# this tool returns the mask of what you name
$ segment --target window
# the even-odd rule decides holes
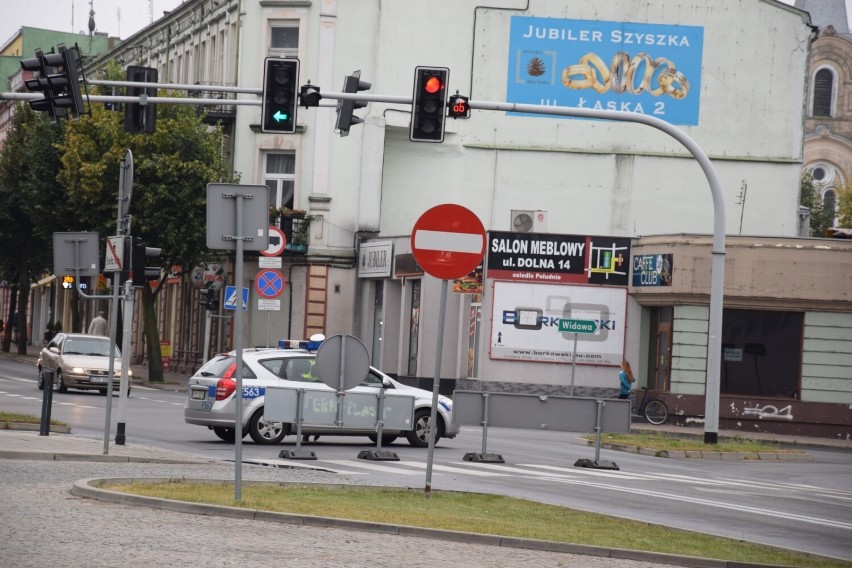
[[[421,280],[413,280],[411,291],[410,325],[407,372],[408,376],[416,376],[417,372],[417,365],[418,347],[420,326],[419,326],[421,286]]]
[[[294,208],[295,157],[293,153],[267,153],[265,156],[264,183],[269,188],[271,201],[276,208],[286,207],[290,209]]]
[[[735,395],[798,398],[801,361],[803,326],[803,313],[790,312],[725,309],[723,315],[721,385],[721,393]]]
[[[273,56],[286,57],[294,57],[298,56],[299,39],[299,29],[297,21],[292,23],[272,25],[270,29],[270,39],[269,54]]]
[[[831,213],[832,225],[834,225],[836,220],[835,218],[836,212],[836,195],[834,189],[829,189],[824,192],[823,197],[823,211]]]
[[[383,327],[383,308],[384,282],[380,280],[375,281],[373,319],[373,326],[372,349],[371,360],[377,362],[381,360],[381,350]]]
[[[822,68],[815,74],[813,90],[813,97],[812,116],[828,117],[832,117],[832,106],[834,75],[830,69]]]

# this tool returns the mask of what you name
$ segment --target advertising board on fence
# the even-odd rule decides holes
[[[621,362],[624,347],[627,289],[610,287],[494,282],[490,358],[495,359],[544,362],[572,363],[575,333],[559,331],[559,321],[570,319],[594,321],[598,327],[594,333],[578,334],[576,364],[617,365]]]

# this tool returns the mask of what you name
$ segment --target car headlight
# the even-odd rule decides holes
[[[438,403],[445,411],[450,412],[452,411],[452,400],[448,398],[441,396],[439,399]]]
[[[72,367],[72,374],[80,375],[85,374],[85,370],[82,368],[78,367],[74,367],[73,369]]]

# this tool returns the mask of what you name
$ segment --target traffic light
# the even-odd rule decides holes
[[[347,136],[352,125],[363,123],[365,120],[353,114],[355,110],[366,107],[367,103],[359,101],[341,99],[338,102],[336,127],[341,137]],[[360,71],[356,71],[351,75],[344,78],[343,93],[354,93],[367,90],[371,88],[371,84],[367,82],[360,80]]]
[[[447,85],[449,73],[449,68],[417,66],[415,70],[415,75],[410,133],[410,141],[431,142],[442,142],[444,138],[444,128],[446,115]]]
[[[296,116],[297,112],[299,87],[298,83],[299,71],[299,60],[294,58],[287,59],[273,58],[266,58],[263,86],[262,107],[262,120],[261,131],[268,133],[296,133]]]
[[[158,264],[154,266],[148,266],[149,259],[155,261],[161,256],[161,248],[147,247],[137,239],[132,248],[131,274],[131,278],[135,287],[141,287],[151,280],[159,279],[161,268]]]
[[[48,112],[51,122],[55,122],[59,118],[68,114],[73,118],[78,118],[84,111],[84,107],[80,87],[79,78],[80,56],[78,47],[68,48],[63,44],[58,44],[59,53],[51,52],[46,54],[40,49],[35,50],[35,58],[21,60],[20,64],[24,71],[38,72],[38,76],[25,81],[25,85],[28,90],[43,93],[44,98],[28,102],[33,110],[39,112]]]
[[[307,85],[301,85],[299,95],[300,104],[306,108],[315,107],[319,107],[319,102],[322,98],[320,86],[311,85],[309,81]]]
[[[217,311],[219,307],[219,300],[217,291],[207,288],[202,288],[200,291],[200,304],[206,309],[210,311]]]
[[[157,105],[148,103],[147,97],[157,97],[157,89],[153,87],[130,86],[126,88],[126,96],[138,97],[144,95],[145,103],[126,103],[124,109],[124,131],[132,133],[153,133],[156,129],[156,111]],[[158,69],[136,66],[129,66],[126,71],[126,79],[131,82],[152,83],[158,83]]]

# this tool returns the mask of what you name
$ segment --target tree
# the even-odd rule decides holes
[[[801,174],[800,195],[800,205],[806,207],[810,210],[810,231],[811,235],[821,237],[825,235],[826,230],[832,226],[834,217],[834,211],[827,210],[823,202],[822,195],[813,178],[811,170],[806,170]]]
[[[141,289],[144,333],[148,358],[149,381],[163,381],[155,302],[172,264],[191,268],[210,255],[206,245],[206,183],[229,179],[221,150],[224,145],[222,128],[206,126],[194,105],[160,105],[157,114],[157,131],[149,135],[124,133],[122,116],[99,106],[92,107],[92,114],[68,124],[65,140],[60,146],[63,166],[60,179],[68,189],[69,198],[90,212],[93,224],[103,236],[116,234],[117,194],[120,161],[126,149],[130,149],[134,159],[134,183],[130,208],[133,235],[142,239],[145,244],[162,249],[162,275],[156,286],[143,285]],[[114,65],[106,73],[115,77],[117,69]]]
[[[0,241],[3,245],[0,255],[0,276],[12,282],[12,300],[6,320],[10,321],[18,313],[18,330],[17,353],[26,354],[27,326],[26,318],[30,284],[48,271],[52,263],[52,232],[66,230],[77,222],[78,218],[70,204],[56,178],[61,166],[56,145],[63,137],[62,124],[52,124],[40,113],[34,113],[27,104],[18,104],[15,108],[10,132],[0,152]],[[10,350],[11,326],[7,326],[2,345],[4,353]]]
[[[843,228],[852,228],[852,180],[849,180],[844,187],[838,187],[835,189],[837,197],[837,209],[838,225]],[[848,175],[846,179],[850,179]]]

